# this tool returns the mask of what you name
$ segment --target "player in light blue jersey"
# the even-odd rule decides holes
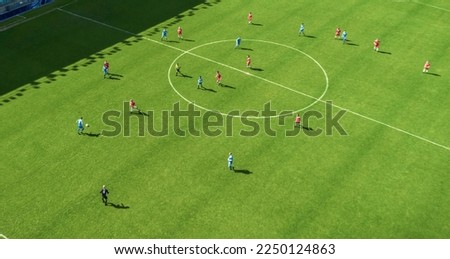
[[[344,44],[345,44],[347,40],[347,33],[345,29],[342,34],[343,45]]]
[[[239,48],[241,43],[241,39],[242,38],[238,37],[235,42],[235,48]]]
[[[234,172],[234,167],[233,163],[234,159],[232,154],[230,151],[228,158],[228,166],[229,170],[233,170]]]
[[[197,89],[204,88],[203,85],[203,81],[202,76],[199,76],[197,83]]]
[[[305,31],[304,23],[301,23],[299,31],[299,37],[301,35],[305,36],[304,30]]]
[[[103,70],[104,77],[105,79],[108,74],[111,79],[111,75],[109,73],[109,66],[110,66],[108,61],[105,60],[103,64],[102,70]]]
[[[167,40],[168,38],[168,33],[167,29],[164,28],[161,35],[161,40]]]
[[[76,121],[77,125],[77,131],[79,135],[83,134],[84,127],[83,118],[84,117],[79,117],[81,118]]]

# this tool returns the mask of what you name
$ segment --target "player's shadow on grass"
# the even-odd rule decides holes
[[[248,51],[253,51],[253,49],[249,48],[240,48],[242,47],[238,48],[238,49]]]
[[[110,202],[106,205],[109,205],[117,209],[129,209],[130,207],[123,204],[124,203],[117,204]]]
[[[261,68],[258,68],[252,67],[250,69],[254,71],[265,71]]]
[[[263,26],[263,24],[259,23],[251,23],[251,25],[256,26]]]
[[[132,114],[140,115],[145,116],[149,117],[147,116],[150,116],[146,113],[140,110],[138,111],[133,111]]]
[[[223,84],[222,87],[234,89],[236,89],[236,88],[230,85]]]
[[[195,42],[195,40],[191,39],[183,39],[183,41],[191,42]]]
[[[182,77],[191,78],[192,78],[192,76],[184,74],[181,74]]]
[[[428,75],[436,76],[440,77],[442,75],[435,73],[424,73]]]
[[[378,53],[391,55],[393,53],[389,52],[383,51],[378,51]]]
[[[110,74],[109,79],[114,80],[122,80],[120,79],[124,76],[123,75],[117,74]]]
[[[90,137],[98,137],[102,134],[98,133],[94,133],[91,132],[87,133],[83,133],[83,135]]]
[[[353,46],[360,46],[358,44],[350,42],[347,42],[346,45]]]
[[[314,129],[313,128],[302,125],[300,125],[300,127],[304,130],[310,131],[314,131]],[[294,126],[297,127],[298,127],[298,126]]]
[[[311,35],[305,35],[305,37],[309,38],[313,38],[314,39],[318,37]]]
[[[208,91],[216,93],[217,91],[213,89],[204,87],[200,88],[205,91]]]
[[[237,173],[245,174],[247,175],[252,174],[254,173],[246,169],[234,169],[234,172]]]
[[[175,41],[175,40],[167,40],[167,41],[165,41],[165,42],[168,42],[168,43],[180,43],[179,41]],[[163,41],[164,42],[164,41]]]

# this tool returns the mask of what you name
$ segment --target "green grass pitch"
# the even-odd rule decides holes
[[[450,238],[450,90],[449,31],[450,3],[442,0],[417,1],[348,0],[344,1],[280,0],[239,1],[235,0],[129,1],[61,1],[23,15],[28,18],[1,23],[0,135],[2,142],[0,153],[0,234],[10,238],[380,238]],[[192,102],[203,116],[209,110],[222,113],[260,111],[268,101],[275,111],[299,111],[301,116],[314,112],[326,116],[326,101],[332,101],[332,116],[346,110],[339,123],[348,135],[341,135],[336,128],[313,137],[305,129],[292,138],[283,134],[293,129],[295,114],[281,118],[250,118],[251,126],[242,124],[239,118],[220,116],[210,117],[211,121],[222,120],[227,125],[210,128],[221,132],[216,136],[187,134],[183,136],[176,135],[173,117],[165,127],[160,120],[177,102],[183,110]],[[102,120],[104,112],[121,111],[116,123],[124,119],[123,106],[132,97],[141,109],[155,116],[131,116],[129,136],[94,136],[113,129]],[[168,128],[167,136],[139,135],[139,121],[158,130]],[[93,136],[77,136],[75,121],[81,116],[92,126],[85,130]],[[194,126],[200,130],[205,123],[200,117],[191,123],[184,118],[178,127],[185,131]],[[326,130],[326,119],[310,117],[309,128]],[[104,59],[110,62],[113,79],[103,79],[101,68]],[[337,26],[348,32],[348,45],[333,37]],[[109,206],[103,206],[99,191],[104,183],[109,190]],[[231,173],[227,167],[228,152],[233,152],[237,173]],[[221,70],[225,87],[216,86],[214,75]],[[173,65],[179,62],[186,77],[175,76]],[[372,43],[376,37],[381,40],[380,53],[374,52]],[[184,28],[184,39],[180,41],[175,33],[178,25]],[[421,73],[425,60],[431,61],[430,73]],[[160,41],[162,27],[168,29],[168,41]],[[204,90],[197,90],[197,77],[204,77]],[[246,55],[251,55],[253,69],[245,68]],[[263,132],[269,121],[276,137]],[[306,36],[298,36],[299,24],[304,22]],[[234,49],[234,39],[242,37],[241,48]],[[254,25],[247,24],[247,13],[252,11]],[[258,134],[241,136],[256,129]]]

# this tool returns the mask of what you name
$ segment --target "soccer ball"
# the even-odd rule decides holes
[[[87,127],[89,127],[89,124],[84,125]]]

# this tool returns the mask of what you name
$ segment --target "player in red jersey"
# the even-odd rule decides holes
[[[182,29],[180,25],[177,30],[177,34],[179,39],[183,39],[182,30]]]
[[[252,12],[249,12],[247,19],[248,19],[248,24],[252,24],[253,15]]]
[[[338,26],[336,29],[335,35],[335,39],[338,38],[340,38],[341,30]]]
[[[249,69],[251,66],[251,59],[250,55],[247,55],[246,64],[246,65]]]
[[[429,70],[431,65],[429,62],[430,61],[426,61],[424,65],[423,72],[426,73],[424,72],[428,73]]]
[[[380,42],[378,38],[376,39],[375,39],[373,43],[374,47],[374,50],[378,52],[379,50]]]
[[[300,127],[301,125],[300,126],[301,118],[299,114],[298,113],[295,119],[295,127]]]
[[[132,99],[130,99],[129,103],[130,109],[130,113],[132,113],[134,111],[138,111],[140,114],[140,111],[136,105],[135,101]]]
[[[222,76],[218,70],[216,73],[216,83],[220,86],[222,86],[221,79],[222,81]]]

